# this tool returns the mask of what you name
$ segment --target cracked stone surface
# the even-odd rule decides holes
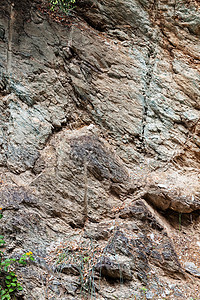
[[[8,244],[8,255],[15,256],[31,250],[36,258],[36,262],[17,272],[25,290],[17,298],[26,300],[59,299],[82,299],[81,290],[88,291],[84,296],[100,299],[187,299],[200,296],[199,268],[200,208],[200,41],[200,3],[195,0],[166,1],[128,0],[80,0],[72,16],[58,18],[48,10],[45,1],[14,0],[13,17],[11,22],[9,1],[1,0],[0,7],[0,205],[3,209],[4,221],[0,223],[0,229]],[[84,277],[87,282],[80,281]]]

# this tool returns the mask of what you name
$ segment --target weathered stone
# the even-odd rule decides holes
[[[96,270],[101,274],[106,277],[120,280],[122,281],[127,280],[131,280],[132,278],[131,272],[129,268],[128,264],[119,262],[109,258],[110,257],[102,257],[99,262],[96,266]]]
[[[122,209],[119,213],[120,218],[126,219],[124,218],[135,218],[143,221],[147,221],[151,227],[155,228],[159,230],[163,230],[164,228],[163,226],[147,207],[144,202],[145,201],[139,200],[136,201],[132,203],[134,204],[128,206],[128,207]]]
[[[5,29],[2,27],[0,27],[0,39],[3,40],[4,40],[5,34]]]
[[[58,272],[64,273],[64,274],[68,275],[72,274],[70,275],[76,275],[76,276],[80,274],[79,269],[79,267],[75,265],[69,264],[60,264],[56,267],[55,271]]]
[[[99,180],[105,179],[109,179],[114,182],[122,183],[129,180],[128,173],[126,169],[116,160],[113,159],[113,154],[109,152],[98,138],[97,136],[89,134],[85,134],[80,132],[77,137],[75,137],[77,134],[75,133],[74,137],[71,134],[71,154],[72,158],[82,162],[83,165],[84,161],[88,166],[89,171]]]
[[[181,174],[175,171],[166,172],[157,172],[153,173],[147,180],[149,186],[145,195],[144,198],[158,208],[163,210],[170,209],[174,210],[181,213],[189,213],[196,210],[200,209],[200,199],[199,180],[199,176],[197,172],[192,172],[189,174]]]
[[[192,262],[186,262],[184,265],[185,270],[191,274],[197,277],[200,277],[200,269]]]
[[[4,217],[0,226],[7,242],[9,255],[19,255],[32,250],[37,262],[18,271],[24,282],[25,289],[19,298],[30,299],[82,299],[81,290],[99,299],[117,299],[121,300],[151,298],[189,299],[199,297],[200,283],[194,265],[189,266],[196,278],[195,283],[185,276],[178,259],[187,238],[199,239],[198,214],[200,207],[200,184],[199,179],[200,157],[200,119],[199,26],[200,18],[198,1],[96,0],[77,1],[76,13],[71,16],[56,18],[56,13],[49,13],[45,1],[15,0],[13,26],[9,22],[10,7],[8,1],[1,0],[0,7],[0,173],[1,181],[0,196]],[[80,272],[69,263],[60,268],[55,263],[55,248],[60,251],[73,239],[77,243],[82,240],[91,246],[84,262],[81,252],[77,252],[82,259]],[[88,282],[81,283],[79,276],[88,262],[89,268],[84,275]],[[94,266],[107,280],[91,275]],[[197,252],[190,250],[190,261],[195,261]],[[126,280],[120,284],[121,275]],[[97,282],[101,279],[101,288]],[[178,243],[180,237],[184,241]]]

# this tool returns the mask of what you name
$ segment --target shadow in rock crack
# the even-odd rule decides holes
[[[198,227],[198,226],[200,223],[200,210],[197,210],[191,213],[182,213],[176,212],[170,209],[169,209],[165,211],[160,211],[160,213],[170,224],[174,229],[181,231],[184,233],[184,229],[186,230],[192,226],[193,228]]]

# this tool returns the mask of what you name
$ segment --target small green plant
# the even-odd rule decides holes
[[[1,300],[10,300],[14,294],[18,291],[24,290],[23,289],[21,285],[18,281],[17,276],[14,271],[17,265],[26,265],[28,260],[34,261],[33,253],[30,251],[24,254],[19,258],[18,259],[12,258],[7,258],[5,257],[5,253],[2,251],[0,251],[0,292]],[[3,236],[1,234],[0,239],[0,247],[4,246],[6,243]],[[4,218],[3,217],[2,208],[0,208],[0,219]]]
[[[139,288],[141,289],[141,292],[144,298],[146,299],[146,295],[147,291],[148,291],[146,287]]]
[[[66,268],[67,267],[72,268],[76,271],[79,276],[79,290],[83,299],[96,299],[96,295],[95,272],[95,267],[99,259],[102,255],[102,249],[94,245],[92,239],[85,241],[87,240],[78,239],[80,240],[69,240],[65,243],[62,244],[53,251],[51,253],[51,257],[54,259],[50,259],[49,263],[54,265],[56,270],[59,272],[62,272],[62,268]],[[49,259],[47,257],[47,262]]]
[[[69,14],[75,7],[76,0],[50,0],[51,8],[49,8],[53,11],[57,9],[62,11],[66,14]]]

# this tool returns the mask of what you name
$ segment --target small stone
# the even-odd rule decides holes
[[[184,265],[185,270],[191,274],[197,277],[200,277],[200,269],[192,262],[186,262]]]

